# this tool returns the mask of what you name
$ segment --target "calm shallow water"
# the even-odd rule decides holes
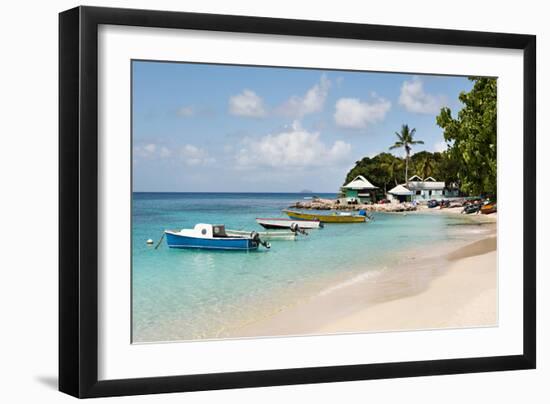
[[[336,282],[369,270],[378,270],[389,267],[399,259],[399,253],[412,248],[428,248],[436,242],[464,239],[464,232],[457,230],[466,218],[426,214],[375,214],[375,221],[365,224],[342,224],[326,225],[324,229],[310,231],[310,235],[294,241],[274,241],[270,250],[260,249],[254,252],[234,252],[168,249],[165,242],[156,250],[144,242],[151,237],[157,243],[164,229],[192,228],[197,223],[225,224],[227,229],[263,230],[255,221],[255,217],[286,217],[280,212],[293,202],[303,199],[304,194],[200,193],[134,193],[132,215],[132,289],[133,342],[170,341],[220,337],[231,330],[275,312],[323,290]],[[322,197],[335,197],[331,194],[318,194]]]

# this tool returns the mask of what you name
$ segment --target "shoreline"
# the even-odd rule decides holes
[[[297,201],[291,204],[288,209],[310,210],[323,211],[342,211],[346,212],[353,211],[357,212],[361,210],[369,212],[392,213],[399,213],[432,212],[447,213],[451,214],[462,213],[463,206],[451,207],[441,209],[438,207],[432,208],[428,208],[425,200],[417,203],[409,202],[398,202],[394,201],[390,203],[367,203],[351,204],[337,203],[339,199],[335,199],[317,198],[319,199],[304,201]],[[487,216],[496,215],[496,213],[486,215],[479,213],[482,216]]]
[[[259,337],[367,332],[396,331],[443,328],[495,326],[498,322],[497,307],[496,228],[490,224],[496,222],[496,216],[485,220],[472,217],[472,224],[488,224],[488,234],[480,234],[465,242],[456,242],[451,245],[445,243],[432,247],[427,251],[405,251],[397,267],[382,270],[366,271],[350,279],[331,286],[320,293],[293,306],[284,308],[271,316],[232,330],[225,338]],[[488,216],[479,215],[482,219]]]

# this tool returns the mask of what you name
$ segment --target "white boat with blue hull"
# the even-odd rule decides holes
[[[201,223],[195,225],[194,229],[183,229],[179,231],[165,230],[165,234],[168,247],[173,248],[203,249],[218,250],[224,250],[247,251],[256,250],[261,245],[270,249],[269,243],[264,242],[260,237],[258,233],[253,232],[248,235],[227,235],[224,225],[214,225]]]

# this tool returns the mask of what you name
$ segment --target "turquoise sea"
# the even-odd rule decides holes
[[[428,248],[436,242],[463,238],[460,232],[452,231],[465,219],[431,214],[375,214],[375,220],[365,224],[326,224],[324,229],[310,231],[309,236],[301,237],[296,241],[273,241],[270,251],[263,248],[253,252],[237,252],[169,249],[164,241],[157,250],[145,243],[150,238],[157,242],[165,229],[193,228],[196,223],[225,224],[227,229],[263,230],[255,221],[255,217],[285,217],[281,211],[292,203],[311,195],[293,193],[133,193],[132,212],[132,329],[133,343],[221,338],[244,325],[269,315],[322,291],[331,285],[370,270],[391,270],[391,265],[400,258],[400,252],[413,248]],[[321,197],[335,197],[335,194],[316,194]]]

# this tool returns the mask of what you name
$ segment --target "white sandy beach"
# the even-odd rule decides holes
[[[403,265],[376,273],[368,273],[338,285],[294,306],[282,310],[274,315],[233,331],[229,337],[273,336],[342,333],[465,327],[492,326],[497,325],[497,260],[495,226],[489,224],[490,230],[473,241],[445,248],[435,246],[428,251],[408,252]],[[496,216],[478,215],[471,220],[495,223]],[[452,214],[448,209],[433,214],[445,213]]]

